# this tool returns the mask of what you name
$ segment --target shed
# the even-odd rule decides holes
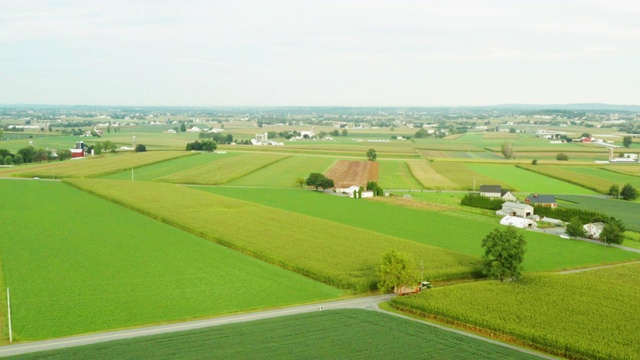
[[[525,200],[525,203],[532,204],[530,205],[543,206],[548,207],[557,208],[557,203],[555,197],[552,195],[541,195],[536,194],[528,196]]]

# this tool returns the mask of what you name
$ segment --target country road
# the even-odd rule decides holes
[[[184,331],[229,324],[246,322],[291,315],[338,309],[362,309],[381,312],[412,321],[417,321],[429,326],[452,332],[513,349],[545,359],[557,359],[556,357],[501,342],[463,331],[454,329],[437,324],[382,310],[377,306],[381,303],[388,301],[396,295],[380,295],[319,303],[265,311],[220,317],[216,318],[163,325],[85,335],[74,336],[65,338],[10,345],[0,347],[0,357],[73,347],[117,340],[129,339],[138,337]]]

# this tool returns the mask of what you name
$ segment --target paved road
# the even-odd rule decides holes
[[[479,336],[474,334],[450,328],[437,324],[419,320],[402,315],[381,310],[377,305],[382,302],[388,301],[395,295],[380,295],[344,300],[334,301],[259,312],[221,317],[217,318],[164,325],[108,332],[89,335],[83,335],[51,340],[4,346],[0,347],[0,356],[8,356],[78,346],[145,336],[197,329],[234,323],[238,323],[298,314],[337,309],[363,309],[383,312],[390,315],[424,323],[424,324],[510,348],[547,359],[558,359],[551,356]]]

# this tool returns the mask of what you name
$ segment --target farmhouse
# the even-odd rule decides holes
[[[525,218],[533,215],[534,211],[533,206],[527,204],[512,202],[505,202],[502,206],[501,210],[496,211],[496,214],[499,215],[515,217],[520,217]]]
[[[542,206],[546,207],[557,208],[557,203],[555,197],[552,195],[541,195],[535,194],[527,197],[524,201],[529,204],[537,206]]]
[[[501,198],[502,200],[515,202],[518,199],[508,190],[502,189],[500,185],[480,185],[480,195],[490,198]]]
[[[524,218],[511,216],[506,216],[501,219],[500,223],[501,225],[518,227],[519,228],[536,228],[537,226],[536,222],[532,220]]]
[[[600,234],[604,228],[605,224],[601,222],[598,222],[594,223],[590,223],[583,225],[583,227],[587,234],[587,237],[591,238],[596,239],[596,240],[600,238]]]

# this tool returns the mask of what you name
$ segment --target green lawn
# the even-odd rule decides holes
[[[42,339],[234,312],[334,298],[341,295],[342,291],[231,250],[58,182],[23,180],[3,180],[0,185],[0,197],[13,200],[0,202],[0,218],[5,219],[0,247],[5,284],[11,289],[11,298],[14,338],[18,340]],[[6,307],[1,307],[3,322],[6,327]]]
[[[458,322],[485,329],[486,333],[500,338],[515,337],[516,341],[541,348],[569,358],[602,359],[640,359],[640,342],[636,341],[640,330],[640,314],[637,301],[640,297],[640,279],[637,275],[640,270],[640,264],[631,264],[573,274],[540,274],[526,276],[520,283],[485,281],[438,288],[413,296],[393,298],[392,305],[396,308]]]
[[[361,359],[427,358],[432,359],[537,359],[538,357],[505,347],[404,319],[376,312],[363,310],[328,310],[325,311],[208,328],[198,330],[159,335],[17,356],[11,359],[106,359],[110,358],[127,359],[149,358],[158,359],[323,359],[336,359],[340,358]]]
[[[508,184],[510,189],[513,189],[518,192],[523,192],[547,194],[595,194],[595,192],[586,188],[548,177],[544,175],[525,170],[511,165],[477,164],[466,164],[467,167],[474,171],[486,176],[492,176]]]
[[[202,187],[201,190],[258,203],[277,208],[398,237],[478,257],[482,255],[481,241],[490,231],[499,226],[499,217],[488,217],[469,213],[468,218],[464,218],[457,212],[451,213],[419,210],[389,205],[379,202],[338,197],[311,191],[275,189],[243,189],[208,187]],[[570,241],[554,236],[528,231],[524,233],[528,242],[524,266],[527,271],[540,271],[561,269],[640,258],[640,254],[626,252],[618,249],[577,241]],[[477,221],[479,216],[484,221]],[[493,219],[494,225],[489,222]],[[431,260],[424,259],[425,263]]]

